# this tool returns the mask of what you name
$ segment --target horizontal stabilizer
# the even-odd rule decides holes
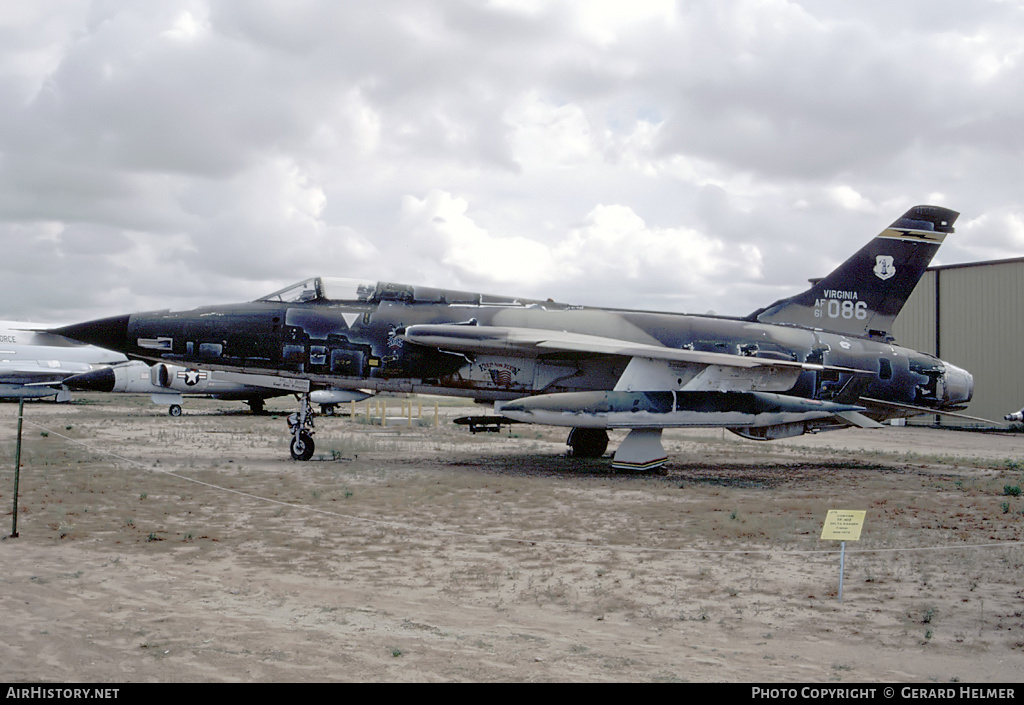
[[[992,420],[951,411],[876,399],[863,397],[860,399],[865,405],[883,407],[902,409],[908,411],[915,412],[907,416],[920,415],[941,415],[979,422],[995,426],[1000,426],[1000,423]]]
[[[834,413],[834,415],[852,425],[861,428],[868,428],[870,429],[883,427],[883,425],[857,411],[843,411]]]

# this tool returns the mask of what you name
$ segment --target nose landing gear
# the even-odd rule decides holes
[[[314,425],[314,416],[309,393],[304,393],[302,397],[300,410],[289,415],[287,419],[292,437],[290,444],[290,450],[291,456],[294,460],[307,461],[311,458],[314,452],[315,446],[312,436],[315,432]]]

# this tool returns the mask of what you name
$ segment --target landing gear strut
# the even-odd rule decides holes
[[[300,410],[288,416],[288,422],[292,438],[290,444],[290,450],[291,456],[294,460],[307,461],[311,458],[314,452],[315,446],[312,436],[315,432],[314,427],[314,414],[308,393],[302,395]]]

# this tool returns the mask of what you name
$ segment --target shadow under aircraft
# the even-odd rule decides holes
[[[830,274],[805,291],[740,317],[609,309],[382,282],[314,277],[247,303],[203,307],[194,310],[136,313],[66,326],[53,332],[149,361],[270,376],[301,387],[303,402],[290,418],[291,456],[301,460],[312,457],[314,425],[309,393],[323,388],[451,395],[493,403],[499,417],[513,421],[570,427],[568,442],[575,456],[598,457],[606,453],[609,429],[629,430],[614,454],[613,468],[646,470],[660,467],[667,459],[661,440],[663,428],[721,426],[749,439],[770,440],[850,427],[872,428],[891,418],[960,411],[971,400],[974,380],[968,372],[931,355],[898,346],[891,335],[893,323],[959,214],[936,206],[916,206],[905,213]]]

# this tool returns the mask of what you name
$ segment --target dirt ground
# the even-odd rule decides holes
[[[565,457],[565,430],[515,425],[510,433],[472,435],[449,419],[482,410],[442,405],[434,428],[434,399],[422,400],[423,419],[392,418],[385,427],[366,423],[366,404],[357,405],[357,418],[319,417],[314,460],[302,464],[288,459],[285,416],[296,404],[291,398],[271,401],[269,415],[253,416],[241,404],[190,399],[181,418],[170,418],[145,397],[82,395],[72,404],[26,403],[17,537],[0,541],[0,682],[478,681],[1017,682],[1024,680],[1024,437],[912,428],[849,430],[765,444],[718,432],[665,432],[670,461],[663,475],[613,475],[607,461],[577,461]],[[11,533],[17,403],[0,403],[0,534]],[[842,602],[839,598],[839,545],[819,538],[827,509],[866,509],[863,537],[847,546]],[[400,400],[392,399],[388,411],[397,418]]]

